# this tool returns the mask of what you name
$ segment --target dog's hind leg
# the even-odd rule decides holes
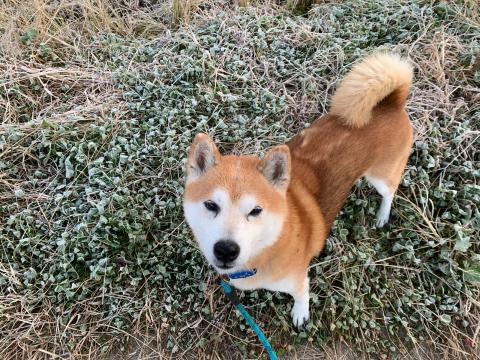
[[[377,227],[382,227],[388,222],[390,214],[393,199],[396,188],[390,185],[383,179],[370,176],[367,175],[366,178],[369,183],[375,188],[382,197],[381,204],[377,213],[376,224]]]
[[[382,197],[382,201],[377,213],[376,226],[379,228],[384,226],[389,220],[392,203],[395,193],[401,180],[401,178],[411,149],[406,147],[399,152],[399,156],[395,159],[389,159],[386,161],[379,162],[366,171],[365,176],[367,180],[378,192]]]

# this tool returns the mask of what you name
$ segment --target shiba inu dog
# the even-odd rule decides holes
[[[348,193],[357,179],[363,176],[383,196],[375,224],[380,228],[388,221],[392,202],[412,146],[412,127],[404,107],[412,79],[412,67],[396,55],[380,53],[368,57],[353,67],[341,83],[332,99],[330,112],[314,122],[284,145],[272,147],[264,157],[221,155],[211,138],[201,133],[196,136],[190,148],[187,163],[187,179],[183,201],[185,217],[207,261],[222,275],[245,269],[256,269],[256,275],[231,281],[234,286],[244,290],[261,288],[289,293],[295,298],[292,313],[294,326],[301,326],[309,317],[309,288],[308,267],[311,259],[322,250],[331,225],[343,205]]]

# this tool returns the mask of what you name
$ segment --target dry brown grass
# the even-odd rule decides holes
[[[35,39],[36,44],[43,43],[57,50],[59,54],[69,55],[72,59],[82,51],[82,46],[86,44],[100,33],[108,32],[126,36],[153,36],[162,33],[166,30],[165,24],[169,22],[169,6],[167,2],[162,2],[151,8],[141,7],[137,1],[95,0],[68,1],[64,0],[55,1],[40,0],[8,0],[0,3],[0,49],[4,55],[15,58],[21,55],[24,51],[19,40],[22,33],[33,27],[37,32]],[[38,54],[32,53],[31,58],[32,62],[38,60]]]
[[[188,23],[190,19],[191,14],[196,2],[195,0],[173,0],[172,3],[173,15],[173,19],[174,23],[178,25],[182,23]]]

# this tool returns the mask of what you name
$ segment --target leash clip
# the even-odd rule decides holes
[[[220,285],[222,288],[226,297],[233,305],[237,305],[241,303],[240,302],[235,288],[232,288],[225,280],[221,279],[220,280]]]

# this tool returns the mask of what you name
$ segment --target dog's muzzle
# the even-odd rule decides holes
[[[231,264],[233,262],[238,258],[240,252],[240,248],[237,243],[231,240],[220,240],[215,243],[213,250],[214,255],[216,259],[220,264],[218,267],[226,269],[233,267]]]

